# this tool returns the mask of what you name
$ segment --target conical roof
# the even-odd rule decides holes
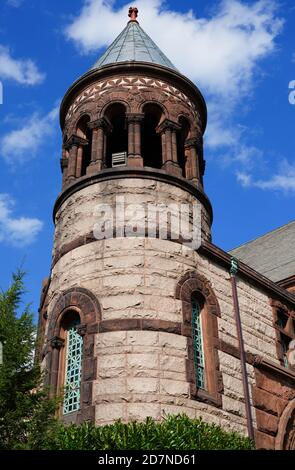
[[[92,71],[106,65],[132,61],[147,62],[167,67],[172,69],[177,70],[171,62],[140,26],[136,20],[131,20],[120,34],[93,66]]]

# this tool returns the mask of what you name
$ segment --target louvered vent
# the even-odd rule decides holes
[[[127,164],[127,153],[125,152],[119,152],[121,153],[116,153],[112,154],[112,167],[122,166],[126,166]]]

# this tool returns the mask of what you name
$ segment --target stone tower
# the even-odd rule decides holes
[[[126,421],[151,416],[158,420],[168,413],[185,413],[193,417],[202,415],[204,419],[243,432],[259,423],[252,394],[257,385],[256,369],[271,359],[280,368],[282,363],[277,354],[277,335],[272,318],[280,304],[289,312],[294,302],[292,295],[241,263],[237,280],[241,309],[241,320],[246,332],[244,337],[248,377],[241,377],[239,343],[236,331],[230,275],[231,256],[211,243],[212,208],[202,186],[205,164],[203,156],[203,136],[206,125],[206,105],[198,88],[179,72],[139,25],[136,8],[130,8],[128,25],[91,69],[72,85],[62,101],[60,117],[63,140],[61,167],[63,175],[62,188],[54,207],[55,236],[50,279],[44,282],[40,309],[39,332],[43,342],[40,355],[47,372],[46,381],[54,395],[65,387],[64,402],[60,411],[61,419],[71,422],[92,421],[100,425],[119,419]],[[180,207],[197,207],[199,215],[197,227],[202,236],[202,245],[192,248],[175,228],[175,210]],[[160,226],[160,217],[153,218],[152,230],[148,227],[146,211],[139,224],[139,205],[145,211],[146,207],[168,207],[166,234]],[[268,449],[275,444],[262,433],[260,440]],[[251,390],[251,401],[245,392],[246,381]],[[194,221],[190,212],[186,218],[192,228]]]

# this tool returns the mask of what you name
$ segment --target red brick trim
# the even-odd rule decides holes
[[[222,401],[223,383],[219,365],[218,348],[219,343],[218,332],[218,322],[217,317],[220,317],[220,309],[217,298],[213,290],[209,281],[195,271],[188,271],[179,280],[176,287],[175,298],[182,301],[183,322],[182,327],[188,337],[188,358],[186,366],[187,368],[187,379],[190,384],[190,398],[210,403],[218,407],[222,407]],[[207,390],[202,390],[197,388],[195,379],[196,375],[193,353],[192,325],[192,308],[191,304],[192,294],[198,295],[203,306],[202,317],[206,376]]]
[[[154,319],[148,319],[135,318],[131,319],[123,319],[105,320],[100,322],[98,331],[101,333],[119,331],[135,331],[133,330],[157,331],[169,333],[186,336],[186,331],[182,327],[181,323],[162,320]]]
[[[115,75],[122,74],[146,74],[157,79],[166,79],[170,83],[188,95],[188,96],[195,104],[200,114],[200,124],[202,127],[202,132],[205,132],[207,121],[207,109],[205,101],[200,91],[193,82],[183,75],[176,71],[161,65],[148,63],[149,62],[131,62],[133,63],[113,64],[89,71],[80,78],[69,88],[62,101],[60,115],[60,123],[63,130],[66,114],[69,107],[80,91],[96,81],[106,77],[110,78]]]
[[[50,317],[48,332],[48,342],[46,347],[47,353],[48,377],[47,382],[53,394],[57,394],[61,380],[60,375],[61,374],[63,353],[61,341],[55,341],[60,338],[61,330],[61,323],[65,313],[70,310],[74,309],[80,315],[81,323],[80,331],[84,338],[83,345],[83,359],[82,370],[81,393],[81,407],[78,412],[67,416],[64,420],[78,423],[86,421],[94,421],[95,409],[92,402],[92,396],[93,382],[96,378],[97,373],[96,360],[94,353],[95,344],[94,343],[95,333],[101,320],[101,310],[99,302],[93,294],[86,289],[77,287],[68,290],[63,293],[56,302]]]
[[[181,176],[176,176],[160,169],[142,168],[119,167],[105,169],[91,176],[84,176],[67,185],[65,189],[60,193],[55,203],[53,211],[53,218],[54,224],[57,211],[67,199],[78,191],[98,182],[126,178],[138,178],[158,181],[173,185],[187,191],[203,204],[208,213],[211,224],[213,220],[213,212],[211,204],[205,193],[188,180]]]
[[[52,269],[58,261],[64,256],[71,251],[85,245],[98,241],[94,236],[93,232],[90,232],[85,235],[80,236],[70,242],[63,245],[56,253],[53,259],[52,264]],[[167,233],[167,237],[166,241],[169,241],[175,243],[182,244],[186,242],[182,237],[177,238],[179,239],[174,238],[173,234],[168,227]],[[155,230],[155,234],[154,238],[160,239],[160,235],[159,226],[156,226]],[[116,229],[114,226],[112,237],[116,239]],[[148,232],[148,228],[146,228],[145,233],[145,237],[149,237],[152,238]]]
[[[294,382],[294,389],[295,387],[295,371],[293,371],[268,360],[265,359],[259,356],[255,356],[255,360],[253,364],[257,369],[263,369],[277,376],[279,376],[278,375],[287,380],[293,380]]]

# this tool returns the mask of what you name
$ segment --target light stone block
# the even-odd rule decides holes
[[[143,346],[158,346],[159,342],[159,334],[158,332],[148,331],[128,331],[127,334],[127,344],[129,345],[142,347]]]
[[[128,378],[127,381],[127,391],[133,393],[141,393],[145,394],[152,393],[158,393],[159,391],[159,379],[157,379],[141,377],[142,378]]]
[[[159,359],[158,354],[128,354],[127,359],[127,366],[133,369],[139,369],[143,370],[148,369],[158,369],[159,367]]]
[[[127,391],[126,384],[126,379],[124,378],[114,378],[116,379],[110,378],[112,379],[107,379],[101,380],[95,383],[94,392],[94,396],[98,395],[117,394],[124,393]]]
[[[165,379],[161,379],[160,384],[160,388],[161,394],[165,394],[174,396],[175,397],[188,397],[189,395],[189,385],[187,382],[183,381],[177,381]]]

